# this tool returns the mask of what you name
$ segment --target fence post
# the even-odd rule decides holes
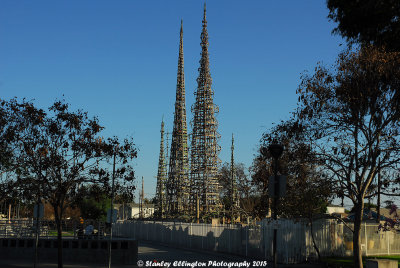
[[[337,224],[336,222],[332,222],[334,223],[334,232],[335,246],[335,254],[336,252],[338,247],[337,244],[338,237],[337,236]]]
[[[190,228],[189,231],[190,231],[189,234],[189,240],[190,248],[192,248],[192,223],[190,223],[189,228]]]
[[[389,249],[390,245],[389,240],[390,240],[390,236],[389,235],[388,236],[389,232],[385,232],[387,233],[385,234],[387,239],[386,238],[387,242],[387,252],[389,256],[390,254],[390,247]]]
[[[204,249],[203,243],[204,237],[204,227],[202,223],[201,228],[202,232],[201,230],[202,244],[202,249]]]
[[[266,260],[267,258],[267,241],[266,236],[267,232],[266,230],[267,226],[265,220],[263,222],[263,231],[264,247],[264,254]]]
[[[228,234],[229,232],[229,241],[228,239],[229,243],[228,249],[231,254],[232,252],[232,248],[231,243],[232,245],[231,238],[231,233],[232,229],[230,224],[229,230]]]
[[[248,226],[246,226],[245,229],[245,233],[246,247],[246,258],[248,255]]]
[[[364,222],[364,227],[365,231],[364,229],[365,241],[365,255],[368,256],[367,250],[368,246],[367,235],[367,226],[366,224],[368,223]]]

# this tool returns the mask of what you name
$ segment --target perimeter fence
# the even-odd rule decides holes
[[[116,236],[157,242],[178,247],[206,250],[240,255],[252,258],[268,260],[272,259],[273,228],[278,228],[277,250],[279,263],[297,263],[316,258],[316,252],[313,244],[310,227],[305,221],[296,221],[281,219],[275,222],[265,220],[261,223],[253,226],[227,225],[219,225],[173,222],[141,221],[131,221],[117,222],[113,228],[113,235]],[[322,256],[348,256],[352,254],[352,231],[342,223],[332,219],[327,220],[318,220],[313,223],[313,233],[316,244]],[[363,223],[362,227],[361,244],[363,255],[391,255],[400,254],[400,234],[391,231],[383,232],[378,230],[378,224]],[[351,229],[353,224],[348,224]]]
[[[9,219],[11,220],[0,220],[0,238],[32,238],[36,236],[36,230],[38,230],[39,236],[41,238],[53,238],[57,237],[57,227],[55,221],[47,220],[40,220],[38,228],[36,227],[37,221],[32,219],[24,220]],[[84,224],[80,224],[78,221],[72,220],[65,220],[61,222],[62,230],[62,238],[80,238],[101,239],[110,233],[109,228],[104,222],[94,221],[88,221]],[[85,229],[90,223],[93,227],[93,232],[90,236],[85,234]]]

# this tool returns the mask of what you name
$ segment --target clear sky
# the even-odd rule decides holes
[[[172,131],[178,56],[180,21],[183,19],[187,117],[189,122],[192,117],[190,109],[193,103],[200,56],[200,37],[204,1],[190,0],[151,0],[87,1],[1,0],[0,5],[0,98],[8,99],[13,97],[33,99],[39,107],[46,108],[56,99],[64,98],[71,104],[73,109],[83,109],[93,116],[98,116],[102,125],[106,127],[104,136],[133,136],[139,151],[138,158],[134,164],[139,185],[144,176],[146,197],[152,197],[155,191],[160,139],[160,125],[163,115],[168,132]],[[289,118],[297,103],[296,90],[299,84],[301,73],[307,70],[311,72],[319,61],[332,65],[338,53],[346,46],[344,40],[331,34],[334,24],[327,19],[328,11],[324,1],[311,0],[253,1],[221,0],[208,0],[207,5],[210,63],[215,95],[214,102],[219,106],[220,112],[218,116],[222,162],[229,162],[231,135],[235,134],[235,159],[249,167],[256,152],[262,133],[280,120]]]

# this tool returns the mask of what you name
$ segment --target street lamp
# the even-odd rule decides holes
[[[277,206],[279,195],[279,191],[278,170],[278,158],[282,155],[283,151],[283,146],[279,144],[275,143],[272,144],[268,146],[268,150],[273,158],[274,158],[274,181],[273,186],[274,184],[273,199],[274,199],[273,204],[273,219],[276,225],[277,215]],[[273,267],[276,268],[277,266],[277,230],[275,226],[274,230],[273,243]],[[262,147],[261,152],[265,157],[267,154],[267,149]]]
[[[276,160],[282,155],[283,151],[283,146],[279,144],[274,143],[272,144],[268,147],[268,148],[271,153],[272,157]]]

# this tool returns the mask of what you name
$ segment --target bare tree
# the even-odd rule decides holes
[[[362,267],[360,236],[361,225],[365,199],[374,194],[371,187],[373,180],[381,170],[398,169],[400,160],[400,54],[371,47],[364,47],[357,51],[347,51],[339,55],[337,62],[331,69],[319,65],[312,76],[304,75],[298,91],[299,97],[299,106],[297,115],[309,138],[312,149],[322,165],[319,166],[320,171],[328,175],[330,180],[334,182],[342,195],[350,199],[354,206],[355,216],[353,242],[353,250],[356,267]],[[389,180],[385,183],[394,187],[395,180]]]

